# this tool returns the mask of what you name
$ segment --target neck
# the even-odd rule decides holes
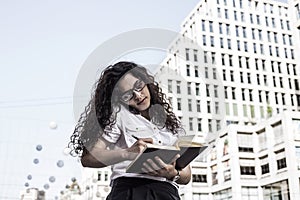
[[[140,112],[143,117],[149,120],[150,120],[149,111],[149,109],[147,109],[145,110]]]

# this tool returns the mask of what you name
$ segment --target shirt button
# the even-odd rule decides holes
[[[160,145],[161,143],[160,139],[159,141],[158,141]]]

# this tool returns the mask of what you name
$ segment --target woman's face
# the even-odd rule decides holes
[[[144,82],[144,81],[134,77],[130,72],[123,77],[119,80],[118,86],[121,92],[121,101],[125,103],[130,106],[131,106],[139,111],[143,111],[149,108],[150,106],[150,102],[151,98],[149,90],[147,86]]]

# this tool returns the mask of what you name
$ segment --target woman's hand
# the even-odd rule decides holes
[[[142,171],[150,175],[155,176],[164,177],[170,180],[177,175],[177,171],[175,168],[176,161],[180,156],[178,153],[172,160],[170,164],[168,164],[164,162],[157,156],[153,159],[155,160],[149,159],[148,158],[147,162],[143,163],[143,166]]]
[[[132,160],[135,159],[138,154],[142,152],[142,150],[146,147],[147,143],[153,143],[153,139],[151,138],[142,138],[140,139],[139,139],[130,147],[126,149],[127,154],[126,156],[128,160]]]

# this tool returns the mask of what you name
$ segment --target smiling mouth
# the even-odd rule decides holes
[[[144,98],[144,99],[137,103],[137,105],[139,105],[143,103],[146,99],[147,97]]]

